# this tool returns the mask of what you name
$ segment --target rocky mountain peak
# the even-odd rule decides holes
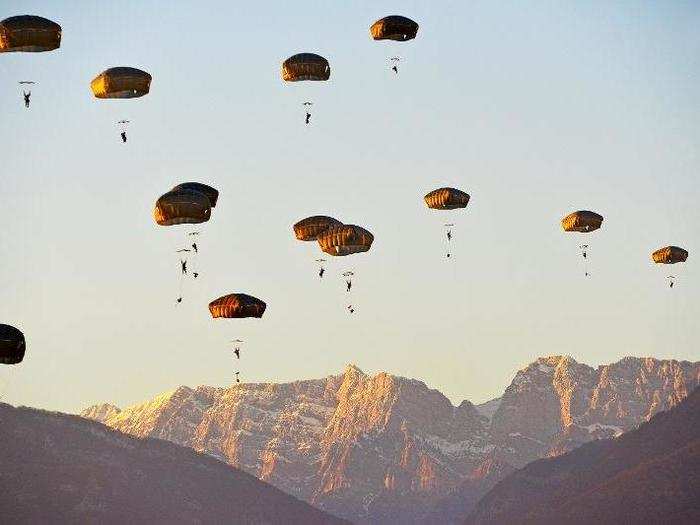
[[[630,358],[595,369],[568,356],[545,356],[518,371],[502,397],[477,406],[466,400],[456,407],[440,392],[419,381],[385,373],[367,374],[354,365],[348,365],[341,374],[316,379],[277,384],[239,384],[229,388],[183,387],[117,412],[92,407],[82,414],[87,417],[102,417],[107,425],[137,436],[166,439],[216,457],[321,508],[358,522],[413,523],[432,505],[458,487],[477,493],[497,482],[502,473],[541,457],[561,454],[585,442],[600,438],[611,438],[633,428],[654,413],[676,404],[700,382],[700,363]]]
[[[113,404],[106,403],[102,404],[93,405],[82,411],[80,415],[84,418],[102,422],[119,413],[121,409]]]
[[[354,364],[350,363],[345,366],[345,368],[343,374],[345,376],[364,376],[366,375],[363,370],[362,370],[357,366]]]

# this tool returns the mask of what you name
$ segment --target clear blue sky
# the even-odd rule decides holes
[[[2,147],[0,321],[21,327],[29,341],[25,362],[0,376],[7,401],[73,412],[97,400],[126,405],[183,384],[225,385],[232,381],[234,364],[226,342],[236,336],[246,340],[241,368],[244,381],[283,381],[337,374],[350,361],[369,372],[380,371],[420,378],[454,400],[482,401],[501,393],[517,369],[541,354],[569,354],[592,365],[631,355],[699,359],[700,309],[700,183],[700,5],[693,1],[647,1],[223,2],[141,1],[103,2],[5,0],[0,9],[0,18],[27,13],[45,16],[63,25],[62,49],[52,53],[0,55],[0,143]],[[151,214],[155,198],[175,184],[190,180],[211,183],[222,195],[201,239],[200,278],[177,309],[177,233],[154,225]],[[290,225],[318,212],[367,227],[377,237],[370,253],[333,261],[322,284],[315,276],[315,245],[295,242]],[[116,64],[139,67],[153,73],[152,93],[136,101],[99,101],[90,96],[89,81],[101,71]],[[421,196],[441,185],[454,185],[473,195],[468,210],[455,214],[454,259],[444,260],[443,217],[426,209]],[[319,85],[290,85],[280,81],[280,61],[301,50],[321,53],[332,63],[332,81]],[[210,320],[208,301],[236,290],[267,300],[268,310],[262,320]],[[574,209],[592,209],[606,216],[601,230],[589,236],[592,278],[585,280],[577,246],[583,239],[562,233],[559,220]],[[401,45],[372,42],[367,33],[372,20],[399,12],[421,23],[417,40]],[[669,243],[689,249],[689,263],[672,269],[653,267],[649,252]],[[340,270],[356,269],[355,316],[348,316]],[[37,80],[30,110],[24,109],[16,80]],[[120,144],[115,120],[132,119],[128,145]],[[304,127],[301,101],[315,100],[313,126]],[[387,69],[387,57],[399,53],[404,59],[398,79]],[[667,289],[665,276],[678,275],[676,289]]]

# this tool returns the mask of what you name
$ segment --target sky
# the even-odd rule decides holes
[[[693,1],[538,1],[168,2],[141,0],[116,2],[4,0],[0,18],[31,13],[54,20],[63,26],[62,48],[47,54],[11,53],[0,56],[1,225],[0,322],[17,326],[27,335],[27,354],[22,364],[0,370],[0,394],[5,402],[71,412],[101,401],[127,406],[181,385],[230,385],[236,368],[245,382],[280,382],[338,374],[351,362],[370,374],[381,371],[420,379],[458,403],[465,398],[477,403],[500,395],[518,370],[541,355],[564,354],[594,366],[629,355],[699,360],[700,273],[696,259],[700,245],[700,32],[700,5]],[[175,306],[180,280],[177,250],[190,229],[158,227],[151,217],[154,201],[175,184],[197,180],[218,188],[221,196],[210,221],[200,228],[199,279],[185,281],[183,304]],[[376,238],[369,253],[330,260],[322,282],[317,277],[318,246],[295,240],[291,227],[299,218],[324,213],[371,230]],[[150,95],[132,100],[97,100],[90,94],[90,79],[112,66],[136,66],[154,75]],[[250,293],[269,304],[262,320],[211,320],[207,302],[230,292]],[[330,60],[330,82],[289,84],[280,80],[281,61],[298,52],[316,52]],[[417,39],[406,43],[373,42],[367,31],[374,19],[401,13],[421,24]],[[422,196],[440,186],[456,186],[472,195],[467,209],[444,214],[426,208]],[[579,208],[604,214],[603,228],[586,236],[562,232],[560,218]],[[649,253],[672,243],[691,252],[687,264],[655,268]],[[36,80],[29,111],[23,105],[19,80]],[[451,260],[445,258],[444,222],[455,222]],[[578,245],[588,242],[590,277],[586,279]],[[233,361],[230,339],[245,339],[240,363]],[[129,118],[128,144],[121,144],[116,121]],[[347,297],[341,272],[355,271],[352,298]],[[314,100],[312,125],[304,126],[304,100]],[[402,56],[399,75],[389,71],[388,57]],[[671,291],[665,278],[678,277]]]

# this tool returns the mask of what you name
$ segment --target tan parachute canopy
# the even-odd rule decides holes
[[[425,195],[424,200],[429,208],[439,210],[449,210],[461,208],[465,208],[469,202],[470,196],[466,193],[458,189],[445,187],[434,190]]]
[[[407,41],[415,38],[419,29],[419,25],[414,21],[403,16],[395,15],[390,15],[374,22],[370,28],[371,37],[375,40],[384,40]]]
[[[20,330],[12,326],[4,324],[0,324],[0,364],[6,364],[10,365],[19,363],[24,359],[26,345],[24,336]]]
[[[310,216],[294,224],[293,229],[297,239],[303,241],[313,241],[317,240],[318,236],[332,226],[339,226],[343,224],[334,218],[326,216]]]
[[[169,226],[181,224],[195,224],[205,222],[209,220],[211,211],[211,207],[209,199],[205,194],[197,191],[187,190],[180,190],[176,191],[171,191],[161,196],[156,202],[153,214],[156,222],[162,226]]]
[[[0,22],[0,52],[42,52],[51,51],[59,48],[61,39],[61,26],[50,20],[38,16],[22,15],[8,18]]]
[[[143,96],[149,93],[152,78],[150,74],[144,71],[130,67],[115,67],[106,70],[98,75],[91,83],[91,88],[95,97],[104,99],[111,98],[134,98]]]
[[[202,183],[194,182],[187,182],[176,185],[171,191],[178,191],[182,190],[195,191],[205,194],[208,198],[210,202],[210,206],[213,208],[215,207],[218,200],[219,194],[218,190],[212,187]]]
[[[561,220],[564,231],[569,232],[575,232],[586,233],[591,232],[600,228],[604,217],[592,211],[582,210],[571,213]]]
[[[319,55],[311,53],[302,53],[291,56],[282,63],[282,77],[284,81],[294,82],[299,81],[327,81],[330,77],[330,66],[327,60],[323,57]]]
[[[354,225],[340,225],[336,226],[332,226],[318,236],[318,243],[323,252],[327,253],[334,256],[345,256],[368,251],[373,243],[374,237],[369,231],[361,227]]]
[[[266,303],[259,299],[249,295],[241,293],[234,293],[217,298],[209,304],[209,309],[213,318],[246,318],[250,317],[261,318],[266,310]]]
[[[655,263],[668,264],[673,264],[686,261],[688,257],[688,253],[685,249],[675,246],[668,246],[657,250],[652,253],[652,259]]]

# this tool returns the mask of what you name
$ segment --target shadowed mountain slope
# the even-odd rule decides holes
[[[495,486],[481,501],[466,523],[471,524],[527,524],[591,523],[604,524],[633,523],[685,524],[700,523],[700,389],[696,389],[687,399],[669,411],[655,415],[650,421],[616,439],[591,442],[565,455],[555,458],[539,460],[512,474]]]
[[[131,437],[80,417],[0,404],[0,507],[2,524],[33,523],[81,523],[117,524],[132,523],[166,524],[219,523],[256,524],[341,524],[346,522],[320,511],[245,473],[207,456],[165,441]]]

